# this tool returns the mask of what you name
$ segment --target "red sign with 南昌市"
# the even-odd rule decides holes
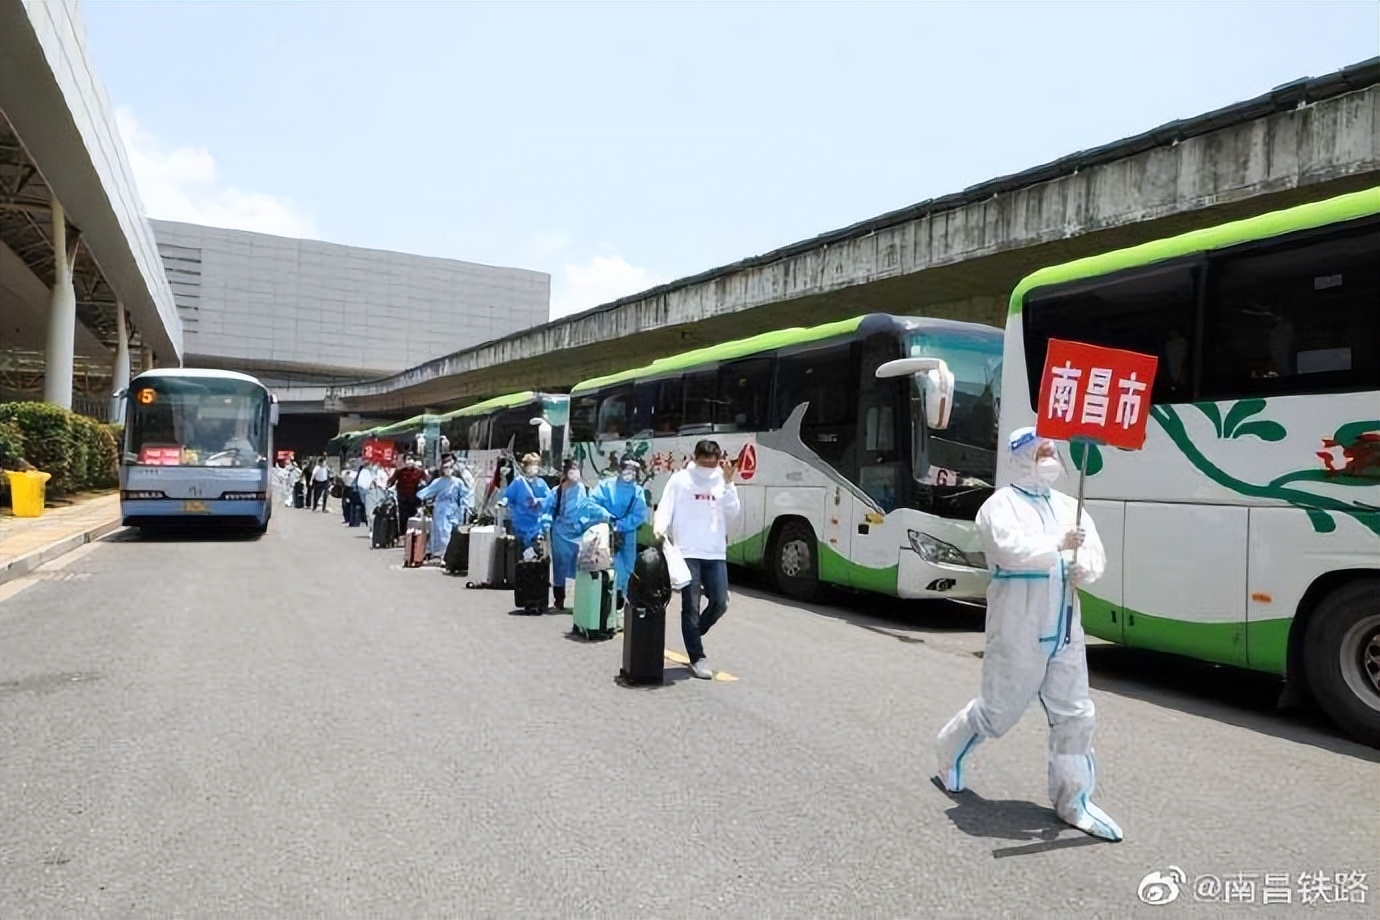
[[[1056,440],[1083,440],[1128,450],[1139,450],[1144,443],[1158,358],[1130,351],[1051,339],[1041,380],[1036,428],[1039,436]]]

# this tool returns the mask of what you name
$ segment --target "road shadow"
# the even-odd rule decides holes
[[[730,567],[732,590],[742,595],[842,621],[867,630],[891,636],[901,641],[922,642],[927,634],[982,633],[985,628],[985,606],[944,600],[905,600],[877,594],[852,591],[822,584],[814,601],[806,602],[793,599],[773,591],[762,572],[738,567]]]
[[[253,528],[224,528],[216,529],[206,526],[183,525],[179,526],[173,525],[153,529],[130,527],[124,527],[100,538],[95,542],[116,544],[131,543],[232,543],[257,542],[265,535]]]
[[[936,776],[930,782],[955,805],[945,812],[958,830],[976,838],[1034,842],[1022,846],[1000,847],[991,851],[994,859],[1036,854],[1053,850],[1096,845],[1112,842],[1092,837],[1064,823],[1051,808],[1020,800],[988,800],[970,790],[958,793],[949,793]]]
[[[1375,763],[1380,763],[1380,751],[1350,740],[1334,724],[1312,706],[1281,702],[1284,680],[1272,675],[1154,651],[1111,645],[1095,645],[1088,648],[1089,682],[1097,690],[1148,702],[1155,705]]]
[[[1205,662],[1170,654],[1089,641],[1088,658],[1091,686],[1099,690],[1292,741],[1380,764],[1380,752],[1351,740],[1311,705],[1280,705],[1284,684],[1280,678],[1254,671]],[[838,620],[910,644],[927,644],[927,638],[960,633],[981,634],[985,628],[985,608],[948,601],[909,601],[822,586],[816,601],[806,603],[773,592],[760,572],[731,567],[732,590],[738,594]]]
[[[616,674],[613,678],[613,682],[622,688],[643,691],[655,691],[671,687],[677,684],[695,679],[686,666],[667,662],[663,670],[663,683],[631,684],[624,680],[621,674]]]

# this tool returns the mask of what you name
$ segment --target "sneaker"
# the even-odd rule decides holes
[[[713,671],[708,665],[706,659],[701,659],[690,664],[690,672],[697,678],[708,680],[713,680]]]

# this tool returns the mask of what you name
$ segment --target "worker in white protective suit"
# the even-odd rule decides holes
[[[1104,571],[1106,554],[1087,510],[1076,528],[1076,500],[1049,487],[1064,470],[1055,443],[1037,436],[1033,427],[1013,431],[1009,441],[1013,474],[1011,484],[997,490],[978,511],[977,523],[992,576],[987,595],[986,639],[980,695],[961,710],[938,734],[939,778],[950,792],[964,791],[972,752],[984,740],[1002,736],[1017,724],[1035,697],[1043,704],[1049,723],[1049,793],[1059,818],[1092,836],[1118,841],[1124,837],[1119,826],[1091,801],[1096,778],[1092,741],[1096,716],[1089,692],[1085,643],[1076,588],[1094,582]]]

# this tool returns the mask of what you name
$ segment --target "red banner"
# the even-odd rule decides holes
[[[377,439],[373,439],[364,442],[362,457],[367,462],[376,462],[386,466],[393,466],[395,458],[395,446],[392,441]]]
[[[1038,408],[1037,433],[1042,437],[1058,440],[1084,439],[1099,444],[1130,450],[1140,449],[1144,443],[1158,358],[1134,352],[1051,339],[1041,380]]]

